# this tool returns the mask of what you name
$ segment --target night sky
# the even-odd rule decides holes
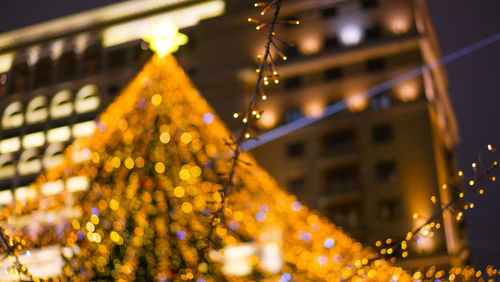
[[[460,143],[457,147],[459,167],[470,174],[471,162],[477,161],[480,153],[487,157],[486,144],[500,145],[500,42],[498,42],[451,63],[446,67],[449,75],[449,91],[458,121],[461,139]],[[500,1],[486,0],[427,0],[430,11],[440,43],[442,54],[445,55],[474,42],[500,32]],[[477,206],[466,216],[470,243],[474,261],[479,267],[493,264],[500,268],[500,180],[496,184],[487,186],[485,196],[472,199]],[[115,0],[87,0],[83,1],[53,0],[49,2],[37,0],[5,1],[0,10],[0,32],[2,32],[84,10],[121,1]]]

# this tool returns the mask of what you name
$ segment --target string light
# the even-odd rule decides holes
[[[54,212],[53,220],[43,223],[40,230],[25,238],[24,249],[56,244],[74,251],[65,260],[61,280],[134,280],[138,275],[150,280],[201,281],[252,281],[265,279],[275,282],[283,277],[299,281],[334,281],[368,273],[385,282],[395,276],[404,281],[411,277],[400,268],[392,266],[385,261],[369,264],[376,254],[348,236],[323,217],[301,205],[296,198],[279,189],[274,179],[256,164],[255,160],[247,153],[240,154],[239,162],[246,163],[246,169],[236,169],[233,180],[237,188],[226,194],[221,184],[227,177],[219,172],[229,171],[232,165],[223,137],[231,135],[216,115],[209,125],[201,118],[206,112],[214,112],[203,99],[171,55],[163,58],[154,56],[144,69],[100,116],[99,120],[106,125],[106,130],[96,131],[91,139],[79,139],[64,153],[62,166],[47,171],[36,180],[32,187],[38,191],[38,196],[23,203],[5,207],[0,220],[14,219],[32,214]],[[274,233],[279,234],[275,243],[284,262],[276,274],[265,269],[266,257],[250,256],[252,272],[246,277],[234,277],[224,273],[223,261],[216,261],[213,257],[230,255],[230,247],[246,245],[249,238],[255,241],[255,247],[265,251]],[[45,202],[39,189],[48,181],[60,180],[65,184],[70,177],[85,176],[91,180],[88,190],[74,193],[68,191],[50,196]],[[84,148],[98,156],[79,163],[72,162],[74,152]],[[164,107],[155,106],[150,98],[160,92]],[[119,136],[129,131],[134,137],[132,142],[126,143]],[[72,208],[79,210],[79,215],[66,214],[60,218],[56,215]],[[21,238],[26,229],[17,226],[14,238]],[[224,207],[218,222],[214,222],[212,215],[216,214]],[[161,142],[161,134],[169,134],[169,142]],[[138,101],[147,101],[142,108],[137,108]],[[143,81],[152,80],[150,85],[145,87]],[[135,162],[133,167],[126,163]]]
[[[455,214],[455,219],[459,221],[463,220],[464,212],[474,208],[474,203],[467,203],[461,206],[458,199],[464,199],[466,192],[477,191],[481,196],[485,192],[483,188],[478,189],[459,191],[457,192],[458,198],[452,200],[445,204],[435,213],[431,216],[423,223],[407,234],[405,239],[391,244],[386,242],[385,246],[378,241],[375,243],[376,247],[382,248],[379,253],[384,257],[395,259],[398,253],[394,251],[392,256],[387,250],[398,247],[405,251],[401,252],[400,256],[404,258],[408,257],[407,245],[406,241],[415,240],[420,243],[423,237],[432,237],[436,234],[432,229],[441,229],[441,224],[434,221],[442,217],[444,211],[450,211]],[[473,162],[471,166],[474,172],[474,177],[465,182],[471,187],[478,185],[478,181],[494,181],[495,176],[490,176],[498,166],[498,161],[494,159],[489,166],[479,170],[478,163]],[[456,279],[460,276],[464,276],[467,281],[473,272],[475,268],[467,267],[471,272],[463,272],[451,273],[452,269],[448,278],[452,280]],[[454,192],[456,187],[460,187],[460,185],[450,183],[441,185],[442,190],[447,190],[450,186]],[[438,279],[444,275],[442,272],[436,272],[434,277]],[[431,196],[431,201],[438,205],[438,200],[436,196]],[[435,266],[431,266],[426,273],[434,273]],[[496,150],[491,144],[486,147],[491,152]],[[417,212],[412,215],[413,219],[417,219],[421,217]],[[462,180],[464,176],[464,171],[459,171],[458,175]],[[493,276],[493,269],[489,266],[490,272],[489,278]],[[477,277],[481,277],[481,271],[477,270],[476,272]],[[432,278],[434,274],[427,274],[426,277]],[[418,275],[419,272],[415,272],[414,275]],[[418,233],[420,236],[413,236]]]

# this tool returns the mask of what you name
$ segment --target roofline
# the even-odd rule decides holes
[[[178,9],[205,2],[212,2],[221,0],[143,0],[139,1],[128,1],[110,5],[66,16],[25,27],[6,32],[0,34],[0,53],[7,52],[17,48],[39,42],[82,32],[103,26],[107,26],[113,24],[162,12]]]

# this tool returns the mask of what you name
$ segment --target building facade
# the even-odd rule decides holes
[[[262,117],[254,131],[258,135],[306,116],[320,116],[325,108],[340,101],[345,101],[348,106],[345,110],[256,148],[252,152],[258,160],[277,180],[282,187],[286,187],[308,206],[318,209],[361,241],[371,245],[379,240],[404,238],[406,233],[422,223],[439,208],[430,200],[433,195],[445,204],[452,198],[451,192],[441,188],[455,177],[454,147],[458,140],[457,125],[447,92],[447,79],[444,69],[438,68],[401,83],[370,98],[363,94],[368,89],[440,58],[439,48],[424,1],[388,0],[355,0],[351,1],[285,1],[280,14],[283,19],[300,20],[300,25],[282,25],[277,27],[277,36],[293,45],[280,45],[288,60],[278,62],[279,83],[263,89],[269,98],[261,103]],[[243,3],[227,3],[227,14],[211,19],[188,31],[194,46],[180,50],[178,56],[198,87],[236,133],[241,121],[232,119],[232,113],[243,110],[255,83],[256,56],[263,53],[266,31],[255,31],[255,26],[245,20],[250,17],[260,19],[258,10]],[[408,267],[427,265],[459,265],[468,259],[463,228],[452,213],[446,213],[440,228],[434,232],[424,229],[418,242],[409,246],[412,255],[399,263]],[[275,52],[272,57],[278,61],[279,55]]]
[[[267,89],[269,99],[262,104],[263,114],[255,132],[262,133],[308,115],[319,115],[329,105],[346,99],[348,107],[343,111],[255,149],[252,153],[280,184],[309,206],[318,209],[361,241],[370,244],[388,237],[401,238],[438,208],[430,201],[433,194],[445,202],[451,197],[450,191],[441,189],[441,185],[450,181],[454,174],[454,146],[458,140],[457,125],[448,99],[446,75],[442,68],[434,69],[370,98],[357,95],[380,83],[437,59],[440,55],[433,29],[423,0],[291,0],[284,3],[281,14],[283,18],[301,20],[300,26],[279,26],[278,37],[295,44],[282,48],[289,60],[278,65],[280,83]],[[243,109],[255,79],[256,56],[264,50],[265,31],[258,32],[245,20],[258,14],[249,1],[149,1],[129,1],[62,18],[0,35],[0,112],[1,116],[0,151],[0,203],[6,204],[15,198],[21,200],[32,192],[26,187],[43,169],[57,165],[62,149],[75,138],[88,135],[98,126],[97,115],[136,73],[151,54],[142,38],[151,27],[167,17],[190,37],[190,42],[175,55],[203,94],[233,130],[240,124],[232,118],[233,112]],[[400,263],[410,267],[425,265],[459,265],[468,258],[463,231],[454,221],[454,216],[447,213],[440,229],[432,236],[423,236],[420,243],[410,246],[414,255]]]

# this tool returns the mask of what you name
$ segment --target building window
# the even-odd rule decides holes
[[[348,229],[353,228],[359,227],[361,222],[361,209],[359,203],[355,203],[350,205],[339,206],[333,207],[328,210],[328,214],[334,223]]]
[[[355,132],[351,130],[344,130],[346,131],[336,132],[328,135],[323,138],[323,143],[324,153],[327,155],[339,155],[351,153],[355,152]]]
[[[23,111],[23,107],[21,103],[22,102],[14,102],[5,108],[2,119],[2,125],[3,129],[8,129],[12,128],[19,127],[23,124],[24,120]]]
[[[52,144],[47,147],[44,154],[43,163],[46,168],[52,168],[62,163],[63,159],[64,143],[55,143],[57,144]]]
[[[358,184],[358,170],[356,165],[350,165],[331,169],[325,172],[325,194],[334,193],[339,193],[350,192],[355,191],[359,189]]]
[[[338,48],[340,46],[339,43],[338,38],[334,36],[329,36],[324,39],[324,45],[326,49],[331,49]]]
[[[299,107],[292,107],[285,110],[284,120],[286,124],[287,123],[288,123],[303,117],[304,115],[302,109]]]
[[[296,45],[289,45],[285,48],[284,53],[284,55],[288,58],[294,58],[298,56],[299,55],[299,51]]]
[[[322,9],[321,10],[321,16],[323,19],[327,19],[333,17],[337,15],[338,11],[337,7],[327,7]]]
[[[379,219],[381,222],[392,221],[399,219],[401,212],[400,202],[397,200],[386,200],[379,202],[379,208],[378,212],[379,216]]]
[[[11,72],[12,81],[9,85],[13,88],[11,92],[17,93],[18,92],[22,92],[28,89],[29,75],[30,73],[28,64],[24,62],[14,65]]]
[[[332,68],[325,70],[324,75],[325,80],[333,80],[341,78],[343,75],[343,69],[340,67],[336,67]]]
[[[288,144],[286,149],[287,157],[290,158],[297,158],[303,156],[305,151],[305,147],[303,143],[299,142],[298,143]]]
[[[0,179],[4,179],[9,178],[14,176],[16,171],[14,158],[12,154],[5,154],[0,156]]]
[[[152,55],[153,54],[149,48],[149,46],[146,42],[142,42],[134,46],[132,53],[132,58],[133,62],[138,64],[142,66]],[[189,42],[186,47],[191,48],[192,48],[193,44],[193,42],[192,37],[188,37],[190,38]]]
[[[367,9],[375,7],[378,5],[378,0],[361,0],[361,6],[363,9]]]
[[[299,177],[301,178],[298,178],[288,181],[287,187],[289,192],[296,195],[300,194],[304,189],[305,185],[305,180],[303,177]]]
[[[114,96],[120,92],[121,87],[117,85],[112,85],[107,88],[107,92],[110,96]]]
[[[371,102],[372,108],[376,110],[384,110],[390,108],[392,101],[391,97],[389,93],[382,93],[372,97]]]
[[[110,50],[108,53],[107,57],[108,69],[120,68],[121,67],[125,66],[127,63],[127,53],[125,48],[120,48],[118,49]]]
[[[73,106],[71,102],[72,95],[70,91],[68,90],[63,90],[59,92],[53,97],[53,98],[51,102],[50,111],[51,117],[55,119],[60,118],[66,117],[70,116],[73,110]]]
[[[372,129],[372,138],[373,142],[377,144],[389,142],[393,140],[393,129],[391,125],[385,124],[384,125],[380,125],[376,126]]]
[[[35,148],[30,150],[24,151],[21,155],[18,167],[19,173],[22,175],[27,175],[36,173],[40,172],[42,167],[41,162],[39,158],[38,152]]]
[[[286,89],[294,89],[300,87],[302,84],[302,80],[300,76],[295,76],[287,78],[286,78],[284,82],[284,85]]]
[[[378,39],[381,37],[382,33],[381,27],[378,25],[373,26],[373,27],[366,30],[365,35],[367,40],[373,40]]]
[[[75,52],[71,51],[69,51],[62,54],[59,60],[58,71],[58,77],[59,81],[66,81],[71,80],[75,78],[77,73],[77,66],[78,66]]]
[[[28,124],[31,124],[45,121],[48,118],[47,100],[44,96],[40,96],[36,97],[30,101],[27,107],[26,116],[26,120]]]
[[[7,75],[5,74],[0,74],[0,98],[4,95],[6,91],[6,87]]]
[[[372,72],[380,70],[382,70],[386,67],[386,63],[384,59],[382,58],[378,58],[376,59],[370,60],[366,62],[366,69],[368,72]]]
[[[98,109],[100,103],[100,99],[97,86],[93,84],[89,84],[81,88],[76,95],[75,100],[75,111],[78,113],[83,113],[93,111]]]
[[[88,76],[89,75],[93,75],[99,73],[101,69],[101,47],[98,45],[92,45],[85,50],[83,57],[83,71],[84,75]]]
[[[34,86],[36,87],[40,87],[48,85],[53,82],[52,81],[53,69],[51,57],[44,57],[38,61],[35,67],[34,82]]]
[[[375,168],[376,172],[376,177],[378,181],[385,181],[383,182],[391,181],[391,182],[396,180],[398,175],[397,174],[397,167],[395,162],[393,161],[381,161],[377,163]]]

